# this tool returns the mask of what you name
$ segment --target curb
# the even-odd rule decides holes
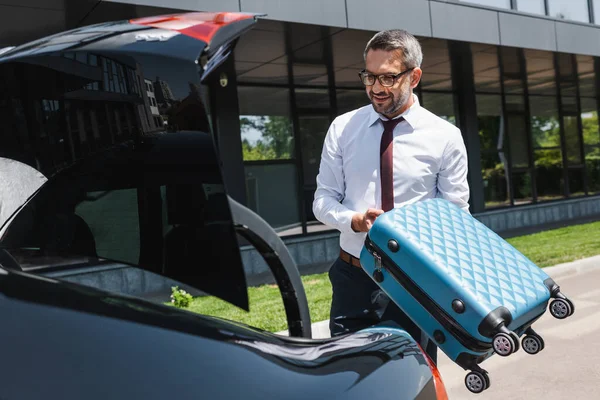
[[[543,268],[544,272],[545,272],[554,279],[558,279],[576,275],[587,272],[596,268],[600,267],[600,255],[585,258],[566,263],[560,264],[550,267]],[[557,282],[559,285],[561,284]]]
[[[570,262],[543,268],[543,271],[556,280],[568,278],[600,267],[600,255],[588,257]],[[330,337],[329,326],[329,319],[311,324],[312,339],[324,339]],[[279,332],[276,332],[277,335],[288,336],[289,334],[287,330]],[[560,281],[556,283],[560,285]]]

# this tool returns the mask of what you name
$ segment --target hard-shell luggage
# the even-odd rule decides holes
[[[437,345],[450,358],[466,370],[470,370],[465,379],[465,384],[471,392],[480,393],[490,386],[488,373],[478,365],[495,353],[507,357],[521,348],[529,354],[536,354],[544,348],[544,341],[530,326],[545,313],[551,298],[550,311],[555,318],[563,319],[573,314],[575,305],[560,292],[559,287],[545,272],[499,236],[469,214],[447,200],[437,198],[418,202],[388,211],[378,217],[367,235],[360,259],[363,268],[381,288]]]

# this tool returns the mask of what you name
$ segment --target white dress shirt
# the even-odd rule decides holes
[[[324,224],[340,231],[340,247],[356,257],[360,256],[366,233],[354,231],[351,227],[352,216],[356,213],[364,213],[369,208],[381,209],[380,156],[380,143],[384,128],[381,119],[387,119],[376,112],[371,104],[337,117],[329,127],[324,143],[313,206],[314,216]],[[398,207],[429,198],[440,197],[453,202],[469,213],[469,188],[467,180],[468,162],[464,141],[458,128],[420,106],[417,96],[413,94],[414,104],[401,115],[405,119],[394,128],[393,148],[394,206]]]

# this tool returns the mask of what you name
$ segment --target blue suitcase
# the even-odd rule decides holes
[[[545,313],[551,298],[550,311],[555,318],[563,319],[573,314],[575,305],[560,292],[559,287],[546,273],[504,240],[469,214],[447,200],[435,198],[394,209],[379,216],[368,233],[360,258],[362,267],[380,287],[448,357],[469,372],[465,378],[466,387],[473,393],[479,393],[490,387],[489,374],[478,365],[494,354],[508,356],[521,348],[529,354],[535,354],[544,348],[544,341],[530,326]]]

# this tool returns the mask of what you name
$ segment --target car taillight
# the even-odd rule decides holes
[[[129,20],[130,24],[135,24],[153,27],[159,29],[165,29],[179,32],[182,34],[204,41],[209,44],[216,32],[224,26],[247,19],[253,18],[254,14],[246,13],[227,12],[211,13],[197,12],[195,13],[187,13],[137,18]]]
[[[425,351],[423,351],[422,347],[418,344],[419,347],[425,358],[432,373],[436,395],[437,400],[448,400],[448,395],[440,373],[436,365],[431,359]]]

